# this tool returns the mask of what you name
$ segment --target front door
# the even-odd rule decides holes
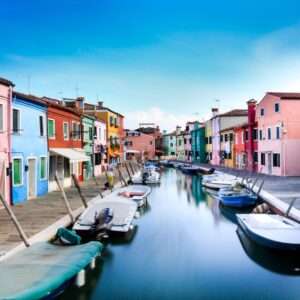
[[[36,184],[37,180],[36,175],[36,159],[28,159],[28,199],[36,197]]]
[[[271,175],[272,173],[272,153],[270,152],[268,152],[267,155],[268,170],[268,174]]]

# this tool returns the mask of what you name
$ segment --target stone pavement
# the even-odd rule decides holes
[[[67,211],[63,202],[61,192],[57,191],[58,192],[51,192],[44,196],[27,201],[24,203],[11,207],[26,234],[28,238],[33,236],[50,226],[67,215]],[[0,257],[10,250],[17,246],[22,242],[16,229],[9,217],[5,209],[0,209]],[[106,180],[105,175],[97,178],[98,186],[93,179],[80,184],[82,189],[83,194],[88,201],[99,195],[100,187],[104,187]],[[76,209],[83,208],[83,204],[75,187],[65,189],[66,194],[71,206],[73,213]],[[128,177],[125,169],[122,169],[122,174],[128,181]],[[118,179],[119,177],[117,172],[115,172],[115,178]]]

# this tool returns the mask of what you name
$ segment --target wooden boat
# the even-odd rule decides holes
[[[284,250],[300,250],[300,224],[286,217],[277,215],[265,214],[238,214],[237,217],[239,225],[250,238],[259,244],[269,247]]]
[[[232,187],[234,188],[224,188],[219,190],[218,194],[218,198],[222,204],[226,206],[237,207],[241,208],[244,207],[251,206],[255,205],[258,199],[258,196],[249,190],[245,188],[238,188]]]
[[[220,179],[217,177],[218,178],[213,178],[210,180],[203,180],[202,182],[202,186],[203,186],[210,189],[218,190],[224,188],[233,187],[238,181],[235,179],[230,179],[224,178],[226,179]]]
[[[47,242],[33,244],[33,245],[4,260],[0,264],[0,280],[1,284],[0,293],[0,299],[20,299],[25,300],[36,299],[53,298],[62,292],[69,282],[75,279],[77,274],[91,263],[91,261],[102,251],[102,244],[98,242],[90,242],[82,245],[70,246],[53,245]]]
[[[117,196],[120,196],[133,201],[137,203],[138,207],[140,207],[146,204],[147,202],[147,198],[151,192],[151,188],[147,186],[143,185],[139,185],[133,184],[135,185],[130,185],[119,189],[111,193]]]
[[[138,206],[136,202],[114,194],[110,194],[103,199],[99,197],[93,201],[92,205],[86,209],[78,219],[73,226],[73,230],[81,236],[94,236],[98,234],[97,230],[95,229],[100,213],[105,209],[111,209],[113,212],[112,225],[106,230],[109,232],[113,231],[120,232],[127,232],[133,228],[133,220],[137,211]]]

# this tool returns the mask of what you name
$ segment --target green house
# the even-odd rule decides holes
[[[206,158],[205,147],[206,146],[205,141],[205,127],[204,127],[200,124],[195,124],[195,126],[193,130],[191,131],[192,145],[192,161],[195,162],[205,163],[206,162]]]

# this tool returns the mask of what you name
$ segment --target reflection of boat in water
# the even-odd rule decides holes
[[[250,239],[244,232],[241,228],[237,228],[237,233],[241,243],[248,257],[261,266],[273,272],[289,275],[300,275],[300,258],[299,253],[291,251],[284,251],[276,250],[264,247],[256,243]]]
[[[223,216],[230,221],[235,224],[239,224],[238,223],[237,219],[236,214],[246,213],[250,213],[252,210],[252,208],[234,208],[223,205],[222,202],[219,202],[219,208]]]

